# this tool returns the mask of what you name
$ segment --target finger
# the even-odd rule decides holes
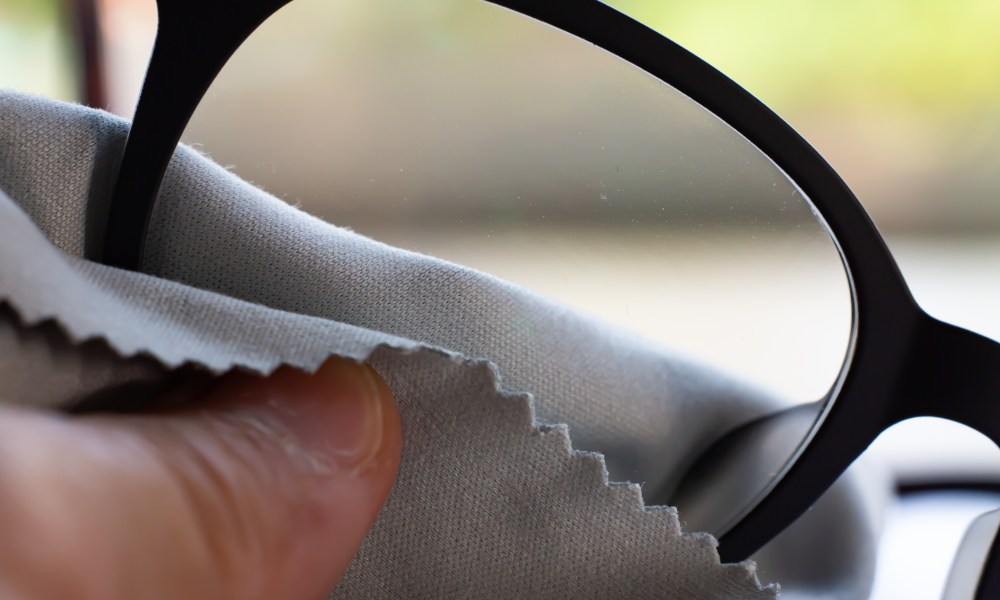
[[[36,598],[320,598],[330,590],[351,561],[391,489],[398,465],[401,441],[398,412],[387,386],[370,367],[332,359],[313,376],[284,368],[267,378],[232,376],[190,408],[154,415],[125,415],[72,418],[22,409],[0,408],[0,596]]]

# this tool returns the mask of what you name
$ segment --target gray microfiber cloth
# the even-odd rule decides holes
[[[89,262],[98,249],[114,174],[128,124],[103,112],[0,90],[0,400],[61,408],[115,393],[137,401],[181,372],[220,374],[235,368],[265,374],[284,364],[311,372],[331,354],[372,363],[388,381],[399,403],[405,436],[401,471],[391,497],[333,598],[772,598],[779,590],[760,583],[754,564],[720,565],[713,536],[682,531],[683,516],[671,508],[643,506],[640,484],[669,489],[692,460],[723,432],[774,407],[772,399],[678,354],[575,313],[546,299],[483,273],[392,247],[316,219],[255,188],[188,148],[179,148],[167,173],[151,223],[142,275]],[[847,478],[815,510],[765,551],[764,578],[786,577],[808,597],[863,598],[870,583],[876,523],[868,501]]]

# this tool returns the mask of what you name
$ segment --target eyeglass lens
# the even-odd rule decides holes
[[[719,532],[769,485],[810,429],[844,362],[851,326],[851,295],[835,244],[800,192],[763,154],[711,114],[669,86],[600,49],[536,21],[483,2],[331,2],[297,0],[274,16],[240,49],[206,96],[184,136],[240,175],[326,219],[382,241],[495,274],[661,345],[679,363],[701,365],[717,374],[704,389],[686,390],[680,370],[654,402],[622,394],[597,401],[587,416],[569,423],[576,448],[604,452],[612,480],[642,482],[649,503],[677,502],[677,485],[692,461],[724,432],[762,415],[801,405],[772,435],[778,440],[733,467],[719,479],[740,493],[712,494],[724,507],[699,500],[683,513],[690,529]],[[691,427],[694,414],[717,414],[713,427]],[[540,419],[566,421],[539,401]]]

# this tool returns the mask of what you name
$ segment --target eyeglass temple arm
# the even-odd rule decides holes
[[[901,400],[909,399],[908,406],[899,406],[896,421],[913,416],[936,416],[956,421],[983,433],[1000,447],[1000,343],[968,331],[929,318],[925,325],[924,342],[915,348],[917,355],[914,366],[917,376],[910,378],[904,388]],[[983,567],[975,584],[975,600],[987,600],[1000,597],[1000,536],[996,536],[983,562]]]
[[[291,0],[257,0],[250,2],[233,2],[229,0],[158,0],[158,32],[133,121],[126,143],[107,217],[101,261],[106,265],[137,271],[141,266],[146,233],[160,186],[168,165],[185,127],[211,83],[234,52],[262,22]]]
[[[805,512],[873,441],[887,428],[909,418],[927,416],[944,418],[964,424],[983,433],[1000,446],[1000,344],[981,335],[935,320],[913,305],[908,309],[901,309],[892,328],[899,332],[897,347],[877,357],[857,356],[840,392],[822,426],[773,489],[732,529],[720,538],[720,556],[724,562],[738,562],[748,558]]]
[[[907,361],[907,370],[901,381],[893,405],[893,412],[887,416],[891,424],[913,417],[924,416],[946,418],[966,425],[985,435],[1000,447],[1000,343],[986,337],[926,316],[921,322],[918,334],[911,343],[911,351]]]

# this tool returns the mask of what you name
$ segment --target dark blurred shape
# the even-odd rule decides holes
[[[74,36],[74,55],[77,65],[77,75],[81,98],[86,105],[96,108],[107,109],[109,105],[106,68],[101,27],[98,11],[97,0],[64,0],[67,12],[70,16],[72,29]]]

